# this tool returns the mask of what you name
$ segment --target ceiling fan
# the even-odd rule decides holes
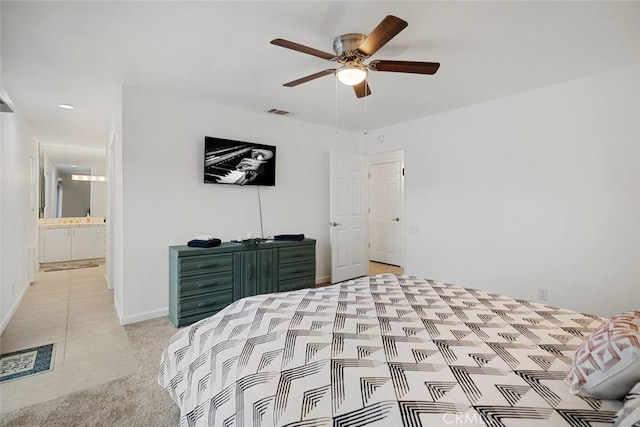
[[[272,40],[271,44],[297,51],[339,63],[342,67],[328,69],[300,78],[284,84],[285,87],[293,87],[330,74],[335,74],[341,82],[354,88],[355,93],[358,99],[372,94],[366,79],[369,71],[375,71],[422,74],[435,74],[439,67],[439,63],[429,62],[386,60],[374,60],[365,65],[364,61],[373,55],[408,25],[406,21],[388,14],[368,36],[357,33],[350,33],[339,36],[334,40],[333,45],[334,54],[322,51],[290,41],[279,38]]]

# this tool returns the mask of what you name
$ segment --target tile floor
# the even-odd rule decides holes
[[[0,337],[0,353],[7,353],[54,342],[55,364],[52,371],[15,380],[0,384],[0,413],[4,413],[84,389],[93,387],[136,372],[138,367],[123,327],[119,324],[113,302],[113,292],[107,288],[104,276],[104,261],[100,260],[99,267],[51,272],[39,271],[34,282],[27,291],[21,304]]]

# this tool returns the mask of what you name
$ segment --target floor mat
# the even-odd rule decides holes
[[[47,272],[67,270],[97,267],[100,265],[96,262],[85,262],[83,263],[73,263],[57,265],[53,266],[45,267],[44,271]]]
[[[53,355],[54,343],[18,351],[0,355],[0,383],[29,376],[32,375],[49,371],[53,369]]]

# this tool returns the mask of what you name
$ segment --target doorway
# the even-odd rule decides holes
[[[367,156],[362,154],[330,151],[330,224],[331,269],[330,284],[361,276],[384,273],[403,274],[406,257],[405,243],[406,239],[405,229],[406,217],[404,205],[404,151],[374,154]]]
[[[404,151],[389,152],[369,155],[369,274],[392,273],[401,275],[404,271],[405,256],[404,252],[405,232],[403,224],[405,223],[404,202]]]

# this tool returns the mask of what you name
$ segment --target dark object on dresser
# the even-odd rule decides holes
[[[204,240],[192,240],[187,243],[187,246],[190,247],[209,248],[219,246],[221,244],[221,240],[216,238],[212,238],[214,239]]]
[[[186,246],[169,246],[169,316],[176,328],[188,325],[216,313],[238,299],[259,294],[290,291],[314,287],[316,266],[315,249],[316,240],[306,239],[300,241],[277,241],[264,243],[252,248],[227,242],[213,248],[193,248]]]
[[[283,234],[279,235],[274,235],[274,240],[279,241],[301,241],[305,238],[304,234]]]
[[[254,248],[261,244],[262,242],[263,244],[265,240],[260,238],[250,238],[241,241],[241,244],[246,247],[250,248]]]

